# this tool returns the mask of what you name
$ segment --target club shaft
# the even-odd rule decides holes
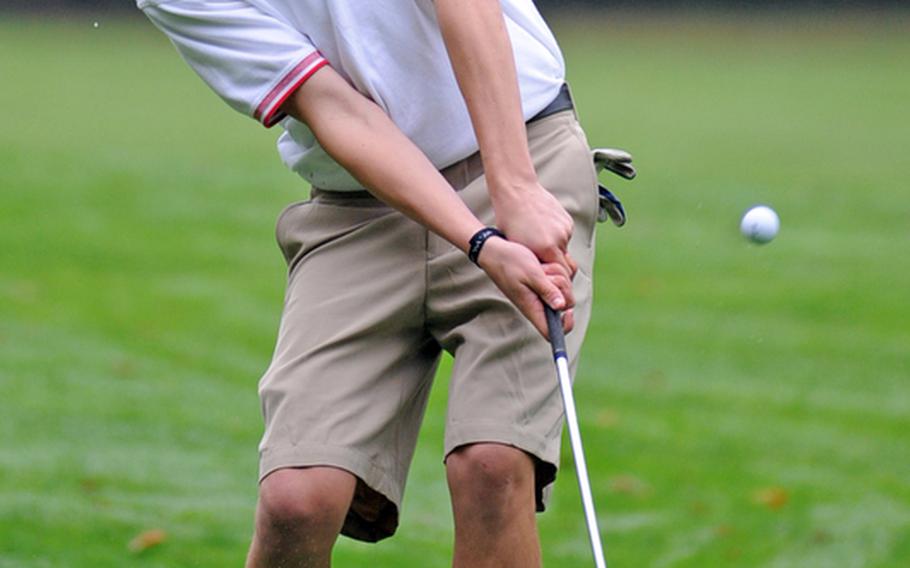
[[[596,568],[606,568],[606,564],[596,514],[581,437],[575,405],[565,344],[565,339],[559,314],[546,306],[546,310],[551,346],[552,344],[560,389],[564,405],[566,423],[575,463],[578,484]]]
[[[606,568],[606,564],[593,499],[574,401],[569,373],[568,362],[565,357],[560,357],[556,361],[559,376],[560,388],[564,403],[568,431],[576,468],[577,479],[596,568]]]

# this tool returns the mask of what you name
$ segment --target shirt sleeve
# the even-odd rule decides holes
[[[235,110],[252,117],[267,127],[272,126],[285,117],[278,107],[315,72],[328,63],[307,36],[273,15],[266,14],[243,0],[228,0],[216,2],[197,0],[148,0],[138,4],[150,20],[165,33],[185,60],[208,85]]]

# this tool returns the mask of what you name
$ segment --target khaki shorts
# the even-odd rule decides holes
[[[260,480],[277,469],[321,465],[350,470],[360,481],[342,533],[359,540],[374,541],[393,535],[398,524],[398,510],[433,378],[442,349],[454,355],[446,422],[445,455],[462,445],[480,442],[497,442],[520,448],[536,458],[538,510],[542,510],[558,465],[563,409],[549,345],[485,275],[458,249],[364,192],[345,193],[314,190],[311,200],[289,206],[277,221],[277,239],[290,267],[286,298],[274,358],[259,385],[266,430],[260,448]],[[541,183],[557,197],[574,218],[576,225],[569,252],[581,265],[573,284],[577,303],[575,330],[568,335],[569,354],[578,354],[590,314],[594,231],[598,205],[595,173],[585,137],[572,111],[564,111],[528,124],[530,149]],[[487,225],[494,221],[479,157],[473,156],[443,172],[475,214]]]

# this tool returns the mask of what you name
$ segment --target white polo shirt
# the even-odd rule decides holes
[[[439,29],[432,0],[137,0],[137,5],[168,36],[183,57],[217,94],[234,108],[269,127],[280,122],[285,131],[278,140],[278,149],[285,164],[317,187],[335,190],[362,189],[361,185],[327,155],[304,124],[283,114],[278,108],[291,93],[321,67],[328,64],[386,112],[396,125],[441,169],[479,150],[467,110],[457,85]],[[531,0],[502,0],[502,6],[515,55],[524,116],[529,120],[555,98],[564,80],[564,61],[554,37]]]

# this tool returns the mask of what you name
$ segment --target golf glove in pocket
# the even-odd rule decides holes
[[[609,148],[597,148],[592,150],[592,156],[597,174],[605,169],[627,180],[633,180],[638,173],[632,163],[632,155],[624,150]],[[615,226],[622,227],[626,222],[626,213],[620,200],[604,185],[598,183],[599,210],[598,215],[598,222],[604,222],[609,218]]]

